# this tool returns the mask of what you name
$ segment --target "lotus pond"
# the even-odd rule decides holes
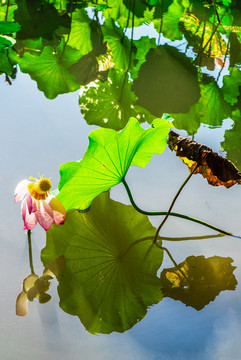
[[[239,360],[241,349],[241,221],[241,149],[241,3],[237,0],[145,0],[82,0],[2,0],[0,4],[0,61],[1,141],[2,147],[0,183],[1,187],[1,324],[0,357],[4,360],[26,359],[93,360]]]

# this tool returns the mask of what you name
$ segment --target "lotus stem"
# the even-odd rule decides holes
[[[233,234],[217,227],[210,224],[206,222],[180,213],[170,212],[168,216],[172,216],[185,219],[202,225],[214,230],[224,235],[234,236]],[[136,204],[134,200],[129,187],[125,179],[123,177],[122,182],[127,192],[130,201],[133,207],[139,212],[145,215],[152,216],[165,216],[169,213],[166,211],[154,212],[150,212],[140,209]]]

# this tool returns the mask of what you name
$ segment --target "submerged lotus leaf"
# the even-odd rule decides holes
[[[66,264],[66,270],[58,279],[59,283],[58,290],[60,301],[60,307],[66,312],[72,315],[77,315],[87,330],[92,333],[110,333],[114,331],[123,332],[131,328],[146,315],[147,308],[161,300],[162,296],[160,280],[157,276],[157,272],[162,263],[163,257],[163,251],[155,247],[147,254],[150,249],[152,239],[155,233],[155,229],[149,221],[148,217],[137,212],[132,206],[119,203],[110,199],[109,194],[105,192],[95,199],[89,211],[85,213],[74,210],[68,211],[65,223],[60,226],[53,225],[47,233],[47,243],[40,256],[45,265],[61,255],[65,256]],[[144,241],[134,242],[141,239]]]
[[[89,207],[92,201],[96,196],[121,182],[131,165],[143,167],[150,161],[151,157],[154,153],[159,154],[163,152],[166,146],[167,141],[167,137],[171,124],[167,121],[163,119],[155,119],[153,126],[145,130],[141,127],[135,118],[131,118],[127,126],[120,133],[113,130],[100,128],[92,131],[89,136],[89,146],[82,160],[78,162],[73,161],[61,165],[60,170],[61,179],[59,185],[60,192],[57,196],[64,205],[66,210],[75,208],[84,210]]]
[[[28,73],[31,77],[31,78],[37,82],[39,90],[43,91],[47,98],[52,99],[56,97],[57,95],[74,91],[78,89],[79,85],[76,80],[76,77],[68,71],[69,67],[80,59],[82,55],[79,51],[69,47],[62,42],[56,49],[50,46],[46,46],[41,54],[38,56],[25,52],[19,63],[21,71]]]
[[[230,290],[235,290],[237,283],[237,281],[233,273],[235,267],[231,265],[234,259],[215,256],[206,259],[204,256],[190,256],[176,267],[163,270],[161,274],[161,280],[164,297],[169,297],[182,302],[188,306],[190,306],[199,311],[216,298],[221,291]]]

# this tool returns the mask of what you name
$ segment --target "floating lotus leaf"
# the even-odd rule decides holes
[[[187,305],[199,310],[203,308],[217,297],[221,291],[230,290],[235,290],[237,283],[237,281],[233,273],[235,267],[231,265],[234,259],[216,256],[208,258],[201,256],[196,257],[194,256],[190,256],[176,267],[162,270],[161,278],[163,293],[165,297],[169,297],[182,302]]]
[[[151,127],[145,130],[141,127],[136,119],[131,118],[127,126],[120,133],[113,130],[100,128],[91,132],[89,136],[89,146],[82,160],[78,162],[73,161],[61,165],[60,170],[61,179],[59,185],[60,194],[57,196],[64,205],[66,210],[75,208],[84,210],[89,207],[92,201],[96,196],[121,182],[131,165],[143,167],[150,161],[151,157],[154,153],[159,154],[163,152],[166,146],[166,140],[171,124],[167,121],[163,119],[156,119]]]
[[[76,210],[69,211],[63,226],[52,226],[47,233],[47,243],[41,254],[42,261],[47,264],[61,255],[65,256],[66,264],[66,270],[58,279],[59,283],[58,290],[60,301],[60,307],[69,314],[78,316],[81,321],[88,331],[92,333],[110,333],[114,331],[123,332],[131,328],[146,315],[148,307],[160,301],[162,297],[160,279],[156,276],[163,259],[163,251],[155,247],[151,251],[147,257],[147,253],[151,245],[151,241],[147,240],[134,242],[143,238],[152,239],[155,233],[155,229],[149,221],[148,217],[137,212],[132,206],[119,203],[110,199],[108,193],[105,192],[95,199],[89,211],[84,213]]]
[[[207,179],[208,183],[214,186],[224,185],[227,189],[237,183],[241,183],[241,174],[232,162],[228,160],[212,150],[211,148],[205,145],[200,144],[188,138],[184,138],[170,130],[168,144],[171,150],[175,150],[177,156],[179,156],[182,160],[188,167],[190,171],[193,171],[198,164],[198,166],[194,173],[199,173],[203,175],[203,177]]]

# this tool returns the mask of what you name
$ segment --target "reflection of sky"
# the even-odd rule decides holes
[[[22,318],[16,317],[14,311],[16,297],[20,290],[21,281],[29,274],[26,236],[22,228],[20,205],[14,205],[12,198],[15,185],[21,180],[38,172],[51,177],[55,187],[59,181],[58,168],[60,163],[81,158],[88,144],[87,136],[92,127],[86,125],[79,112],[77,93],[60,96],[54,101],[47,100],[44,95],[36,90],[36,83],[29,80],[29,76],[18,74],[17,79],[11,87],[3,83],[4,77],[0,76],[1,84],[0,94],[2,103],[1,114],[2,125],[1,146],[4,154],[1,158],[1,204],[0,213],[1,247],[0,258],[2,271],[1,282],[1,359],[8,360],[23,358],[27,360],[47,358],[62,360],[66,359],[123,360],[127,359],[142,360],[180,360],[184,359],[197,360],[239,360],[241,328],[240,315],[240,290],[222,292],[214,302],[199,312],[176,301],[165,299],[159,304],[151,308],[146,317],[130,331],[124,334],[118,334],[94,336],[87,333],[77,318],[68,315],[58,308],[58,301],[55,281],[51,289],[53,300],[47,304],[41,306],[36,301],[30,304],[29,316]],[[241,234],[240,218],[240,189],[237,185],[230,189],[212,188],[199,175],[195,175],[183,191],[175,206],[175,211],[189,214]],[[188,173],[183,163],[167,149],[162,157],[154,156],[150,164],[144,169],[132,168],[126,176],[137,203],[146,210],[162,210],[167,209],[173,196]],[[232,257],[236,267],[235,274],[240,284],[240,240],[226,237],[221,239],[176,243],[165,243],[178,263],[191,254],[210,256],[216,255]],[[170,218],[163,229],[163,235],[169,236],[198,235],[211,233],[209,230],[182,220]],[[211,130],[203,128],[195,135],[198,141],[204,140],[217,150],[222,139],[224,130]],[[44,233],[39,227],[33,230],[33,248],[36,272],[40,274],[42,269],[38,254],[45,244]],[[128,203],[128,200],[120,184],[111,193],[113,198]],[[164,267],[173,266],[165,256]],[[159,225],[160,219],[155,217],[152,224]],[[230,128],[230,122],[224,123]]]

